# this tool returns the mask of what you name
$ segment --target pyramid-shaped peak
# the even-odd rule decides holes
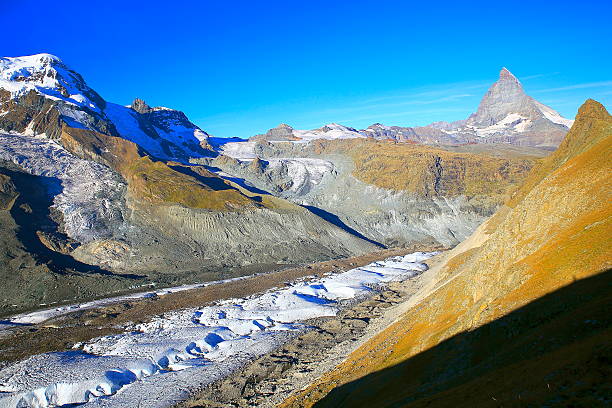
[[[503,67],[500,72],[499,79],[502,80],[510,80],[518,82],[518,80],[507,68]]]

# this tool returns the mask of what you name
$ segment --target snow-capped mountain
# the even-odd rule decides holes
[[[331,123],[317,129],[309,130],[297,130],[286,124],[281,124],[275,128],[269,130],[267,133],[258,135],[251,138],[252,141],[262,140],[273,141],[284,141],[307,142],[318,139],[325,139],[329,140],[336,139],[363,138],[368,137],[360,131],[356,129],[335,123]]]
[[[136,98],[132,104],[127,107],[112,103],[108,103],[104,111],[106,115],[117,128],[118,132],[122,137],[135,143],[142,147],[154,156],[167,159],[186,158],[195,158],[209,155],[207,142],[208,134],[190,121],[183,112],[164,107],[149,107],[143,100]]]
[[[38,54],[30,56],[9,58],[0,58],[0,130],[22,134],[39,135],[43,134],[52,139],[59,139],[63,125],[93,130],[109,135],[122,137],[139,145],[152,155],[163,159],[182,160],[210,155],[207,142],[208,134],[190,121],[183,112],[163,107],[151,108],[144,101],[136,99],[133,104],[127,107],[105,101],[100,95],[87,85],[82,76],[62,62],[58,57],[48,54]]]
[[[472,114],[464,123],[460,122],[446,130],[452,133],[465,133],[474,135],[481,138],[501,138],[511,142],[515,140],[524,144],[531,144],[538,145],[543,142],[550,141],[545,135],[557,135],[555,147],[572,125],[573,121],[564,118],[557,112],[527,95],[518,79],[504,67],[500,73],[499,80],[493,84],[483,98],[476,113]],[[520,135],[525,134],[533,138],[533,144]],[[543,136],[547,140],[542,140]]]
[[[391,132],[391,138],[399,139],[411,130],[417,135],[411,139],[420,142],[441,143],[445,140],[456,143],[507,143],[518,145],[532,146],[553,149],[557,147],[573,123],[573,121],[562,117],[558,112],[527,95],[518,79],[508,69],[503,68],[500,73],[499,78],[489,89],[482,99],[477,111],[466,119],[450,123],[446,122],[436,122],[422,128],[398,128]],[[380,131],[374,133],[380,138]]]
[[[282,124],[264,134],[254,136],[252,140],[308,142],[317,139],[340,139],[369,137],[377,139],[391,139],[403,142],[409,141],[427,144],[498,143],[505,143],[554,149],[558,145],[572,125],[573,121],[562,117],[558,112],[527,95],[519,81],[509,70],[503,68],[498,79],[483,97],[477,111],[466,119],[453,122],[435,122],[427,126],[416,127],[387,126],[377,122],[362,131],[334,123],[312,130],[297,130],[286,124]]]
[[[0,88],[10,92],[12,97],[16,98],[24,95],[31,91],[39,93],[51,99],[61,100],[79,107],[86,108],[99,112],[104,106],[105,102],[96,92],[87,85],[81,75],[67,67],[58,57],[48,54],[39,54],[30,56],[0,58]]]

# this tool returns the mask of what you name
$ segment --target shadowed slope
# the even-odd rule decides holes
[[[590,277],[610,268],[612,257],[610,238],[612,234],[612,182],[610,178],[612,149],[612,119],[603,106],[590,99],[581,107],[574,126],[557,152],[545,159],[530,175],[527,181],[506,207],[499,211],[469,239],[477,243],[466,251],[462,245],[450,253],[451,258],[439,269],[437,287],[418,304],[365,346],[355,352],[348,360],[305,391],[287,402],[285,406],[310,406],[334,388],[366,376],[362,387],[348,386],[335,392],[325,404],[346,401],[345,407],[376,402],[375,406],[402,406],[408,404],[408,397],[438,398],[435,390],[467,385],[473,378],[483,378],[472,391],[479,394],[486,385],[487,371],[476,375],[478,361],[489,361],[489,371],[506,370],[499,378],[491,377],[505,395],[519,395],[528,367],[538,368],[540,373],[563,369],[558,381],[566,381],[577,390],[576,379],[571,367],[579,361],[582,365],[606,356],[595,349],[585,331],[570,330],[563,322],[571,321],[572,312],[577,314],[575,324],[584,324],[584,319],[593,320],[607,330],[610,324],[601,320],[601,311],[609,311],[609,297],[591,304],[594,308],[587,312],[569,309],[556,316],[539,310],[528,322],[519,321],[506,327],[524,334],[525,340],[516,344],[519,354],[513,353],[512,344],[493,334],[489,341],[479,341],[469,334],[486,326],[535,300],[581,279]],[[427,364],[422,363],[430,357],[418,357],[418,363],[409,362],[425,350],[437,348],[441,343],[457,335],[463,336],[449,342],[445,353],[465,353],[451,364],[433,359]],[[533,330],[540,344],[563,335],[566,330],[577,335],[559,343],[570,348],[555,355],[528,340],[530,335],[525,330]],[[542,361],[540,366],[534,362],[524,363],[525,371],[512,369],[516,358],[531,354]],[[411,364],[423,364],[422,369],[412,369],[408,372],[391,368],[406,362]],[[464,405],[475,406],[482,395],[478,395]],[[604,367],[606,363],[596,363],[596,367]],[[429,370],[439,370],[434,376]],[[381,370],[383,374],[370,374]]]
[[[574,404],[578,406],[603,407],[612,390],[606,380],[611,374],[612,349],[610,345],[612,317],[607,313],[612,305],[612,270],[577,282],[543,297],[501,318],[474,330],[461,333],[403,362],[337,388],[314,406],[318,408],[337,407],[427,407],[453,407],[464,406],[477,407],[520,406],[524,403],[553,406],[566,406]]]

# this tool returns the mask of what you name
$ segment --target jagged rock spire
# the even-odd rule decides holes
[[[151,107],[143,100],[138,98],[135,98],[130,107],[135,111],[142,114],[147,113],[151,111]]]
[[[510,113],[515,113],[529,118],[538,112],[535,107],[533,99],[526,95],[521,84],[518,80],[505,66],[500,72],[499,79],[489,89],[482,99],[477,112],[468,119],[468,123],[479,126],[489,126],[502,120]]]

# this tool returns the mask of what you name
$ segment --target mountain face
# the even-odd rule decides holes
[[[503,67],[498,81],[492,85],[481,101],[477,111],[464,122],[451,124],[445,129],[448,133],[462,137],[475,137],[494,142],[505,142],[518,145],[524,145],[548,148],[554,148],[558,145],[573,122],[562,117],[559,113],[535,100],[526,94],[517,78]]]
[[[164,107],[151,108],[138,98],[134,103],[135,109],[107,102],[86,84],[82,76],[68,67],[57,57],[47,54],[40,54],[32,56],[0,59],[0,114],[0,130],[32,135],[46,134],[50,139],[59,139],[62,127],[66,125],[72,127],[87,129],[114,136],[119,136],[136,143],[153,155],[160,158],[185,161],[190,157],[201,157],[213,154],[207,143],[208,134],[189,121],[184,113]]]
[[[379,123],[373,124],[362,131],[336,124],[331,124],[319,129],[307,131],[294,129],[284,124],[261,135],[254,136],[251,140],[282,141],[308,141],[318,139],[336,139],[369,137],[380,140],[390,139],[402,142],[413,142],[425,144],[446,145],[473,143],[501,143],[542,148],[553,150],[561,141],[574,121],[564,118],[557,112],[527,95],[517,78],[504,67],[498,79],[483,97],[477,111],[467,119],[454,122],[437,122],[421,127],[386,126]]]
[[[611,320],[609,315],[612,252],[609,243],[612,230],[611,180],[612,118],[601,104],[588,99],[580,109],[572,128],[557,150],[534,167],[525,181],[504,206],[469,238],[444,256],[431,270],[433,284],[416,295],[414,305],[393,324],[361,347],[348,359],[303,392],[299,392],[281,407],[326,407],[349,406],[354,407],[497,406],[506,402],[539,406],[600,405],[606,398],[610,356],[609,341]]]
[[[138,98],[128,107],[107,102],[87,86],[83,78],[55,57],[43,54],[29,57],[0,59],[0,170],[2,185],[2,231],[0,248],[9,248],[0,253],[0,277],[9,289],[0,301],[0,314],[12,313],[43,303],[85,299],[153,283],[167,285],[215,279],[271,268],[279,263],[301,263],[370,252],[378,247],[346,231],[299,206],[266,194],[252,192],[212,172],[205,166],[189,164],[188,160],[216,156],[208,144],[208,135],[192,123],[182,112],[162,107],[151,107]]]

